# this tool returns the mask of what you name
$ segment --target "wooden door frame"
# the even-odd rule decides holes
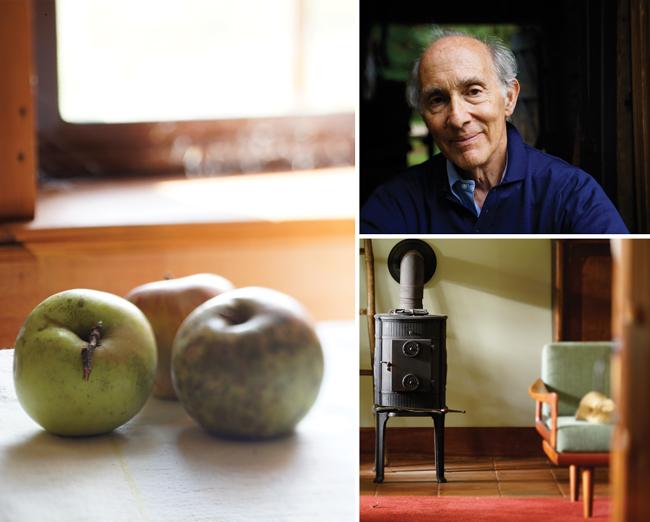
[[[575,245],[580,245],[580,247],[594,252],[609,247],[606,239],[587,238],[583,239],[558,239],[552,240],[552,315],[553,341],[602,340],[607,340],[603,338],[596,339],[589,337],[594,332],[581,330],[580,338],[575,337],[575,324],[570,320],[577,311],[573,309],[567,310],[571,303],[565,298],[570,289],[570,284],[567,280],[567,259],[570,253],[576,249]]]
[[[612,442],[611,477],[611,493],[613,501],[611,519],[616,522],[631,522],[641,520],[650,520],[650,505],[647,501],[647,493],[650,489],[650,468],[646,464],[650,456],[650,418],[647,413],[650,402],[650,382],[648,375],[650,364],[650,239],[614,239],[612,248],[614,264],[612,328],[616,342],[612,365],[613,396],[617,407],[617,421]]]

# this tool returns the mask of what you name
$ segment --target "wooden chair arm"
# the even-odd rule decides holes
[[[540,377],[529,387],[528,393],[536,402],[535,420],[536,428],[542,437],[550,443],[553,448],[556,448],[557,428],[558,404],[558,395],[554,392],[550,392]],[[548,404],[550,411],[550,430],[542,419],[542,403]]]
[[[531,397],[537,401],[545,402],[549,404],[553,402],[555,396],[555,402],[557,399],[557,394],[553,392],[550,392],[540,377],[535,382],[533,382],[529,388],[528,392]]]

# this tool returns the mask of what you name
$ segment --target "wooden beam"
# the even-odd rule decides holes
[[[30,219],[34,215],[36,191],[36,140],[33,95],[34,78],[33,71],[32,27],[31,0],[1,0],[0,5],[0,93],[0,184],[0,221],[11,219]]]
[[[367,298],[366,321],[367,319],[368,336],[370,351],[370,361],[371,367],[374,363],[375,339],[375,284],[374,261],[374,256],[372,243],[372,239],[363,239],[363,253],[365,264]]]
[[[632,101],[634,148],[634,170],[637,217],[639,227],[638,232],[647,234],[650,229],[650,2],[646,0],[630,0],[630,13]]]
[[[616,123],[617,187],[617,207],[628,228],[634,233],[638,230],[636,202],[635,177],[631,175],[634,171],[634,141],[631,85],[632,77],[630,35],[630,0],[617,0],[616,5],[617,10],[616,45],[617,74],[616,79]]]

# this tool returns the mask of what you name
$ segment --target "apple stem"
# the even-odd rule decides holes
[[[81,350],[81,355],[83,366],[83,380],[88,381],[92,368],[92,360],[94,351],[100,344],[100,342],[103,325],[102,321],[99,321],[90,331],[88,344]]]

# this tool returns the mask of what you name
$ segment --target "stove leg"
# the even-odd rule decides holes
[[[435,438],[435,456],[436,474],[437,482],[440,483],[447,482],[444,476],[444,428],[445,414],[433,414],[432,416],[434,424]]]
[[[379,412],[375,414],[376,420],[376,428],[375,432],[376,436],[375,445],[375,476],[374,483],[382,483],[384,479],[384,457],[385,453],[384,449],[385,431],[386,426],[389,416],[387,412]]]

